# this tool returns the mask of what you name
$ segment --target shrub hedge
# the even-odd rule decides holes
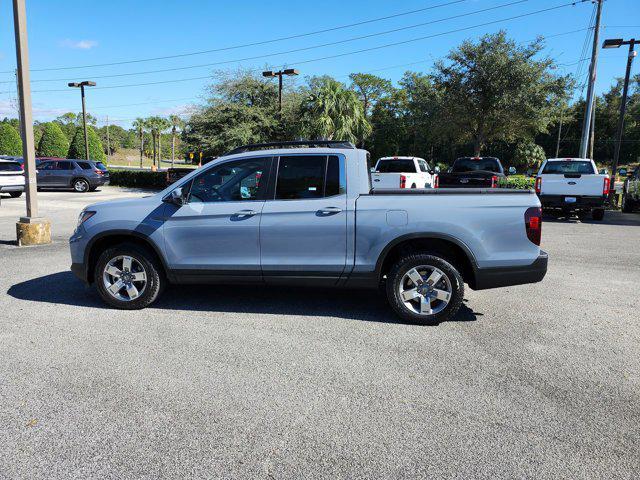
[[[147,189],[160,190],[164,189],[166,186],[166,172],[141,171],[129,170],[115,170],[109,169],[110,177],[110,184],[116,186]]]
[[[535,185],[535,178],[526,177],[522,175],[511,175],[513,176],[504,177],[500,179],[499,186],[500,188],[523,189],[533,189]]]

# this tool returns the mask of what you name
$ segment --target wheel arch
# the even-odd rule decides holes
[[[376,275],[379,282],[386,275],[395,261],[403,255],[413,253],[431,253],[438,254],[452,263],[460,272],[465,282],[474,288],[477,268],[477,264],[474,254],[464,242],[452,236],[435,232],[433,233],[414,233],[401,236],[395,239],[385,246],[378,258],[376,265]]]
[[[99,256],[105,249],[124,243],[128,243],[140,246],[150,251],[155,257],[162,269],[164,274],[168,278],[170,273],[160,249],[147,235],[139,232],[124,230],[111,230],[103,232],[91,239],[85,250],[84,260],[87,282],[91,284],[94,280],[95,266]]]

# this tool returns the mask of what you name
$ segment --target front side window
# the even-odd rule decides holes
[[[53,170],[55,166],[55,162],[43,162],[38,165],[38,170]]]
[[[338,156],[311,155],[307,156],[286,156],[280,157],[277,176],[275,198],[282,200],[309,199],[328,197],[345,193],[346,187],[344,165]]]
[[[204,202],[223,202],[256,200],[260,199],[265,186],[262,180],[268,164],[268,158],[253,158],[229,162],[215,166],[195,177],[192,181],[189,197],[189,202],[199,203]]]

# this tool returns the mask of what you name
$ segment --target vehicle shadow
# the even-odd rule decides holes
[[[183,285],[168,287],[156,304],[149,308],[154,309],[261,314],[318,316],[343,318],[364,321],[390,323],[403,323],[390,309],[384,299],[377,291],[298,288],[285,288],[258,286]],[[29,301],[59,304],[82,307],[109,308],[101,300],[95,290],[84,285],[70,272],[64,271],[36,278],[13,285],[8,289],[7,294],[16,299]],[[463,304],[451,322],[473,322],[481,315]]]
[[[604,219],[601,221],[595,221],[590,216],[582,220],[574,215],[568,217],[564,216],[545,214],[543,216],[543,222],[548,223],[579,223],[597,225],[633,226],[640,226],[640,214],[636,213],[623,213],[619,211],[606,210]]]

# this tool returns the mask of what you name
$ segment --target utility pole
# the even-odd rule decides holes
[[[107,144],[107,165],[110,161],[110,147],[109,128],[109,118],[107,114],[106,119],[106,124]]]
[[[23,145],[23,155],[25,174],[26,206],[26,216],[20,218],[16,226],[17,239],[18,245],[28,245],[51,243],[50,220],[38,216],[37,187],[35,156],[30,80],[25,0],[13,0],[13,6],[17,70],[19,105],[21,122],[20,127]]]
[[[559,154],[560,146],[561,136],[563,121],[563,115],[561,115],[560,120],[558,131],[557,141],[556,145],[555,158],[559,158]]]
[[[612,166],[610,189],[610,198],[612,201],[615,194],[615,181],[621,147],[624,131],[624,117],[626,112],[626,108],[630,75],[633,60],[636,55],[634,50],[635,44],[640,42],[633,38],[625,42],[623,39],[608,39],[604,41],[603,48],[618,48],[623,45],[629,45],[628,55],[624,82],[616,137],[616,141]]]
[[[597,8],[596,19],[592,52],[589,74],[589,78],[587,94],[585,114],[584,116],[579,155],[580,158],[586,158],[591,124],[592,112],[594,105],[594,94],[599,46],[599,37],[603,0],[597,0]]]
[[[595,132],[595,117],[596,111],[597,101],[594,97],[594,105],[592,110],[591,125],[590,130],[589,153],[588,158],[594,160],[594,154]]]
[[[18,114],[19,122],[22,123],[22,114],[20,106],[20,91],[18,75],[18,71],[16,68],[15,72],[16,84],[16,94],[17,98],[16,99],[18,106]]]

